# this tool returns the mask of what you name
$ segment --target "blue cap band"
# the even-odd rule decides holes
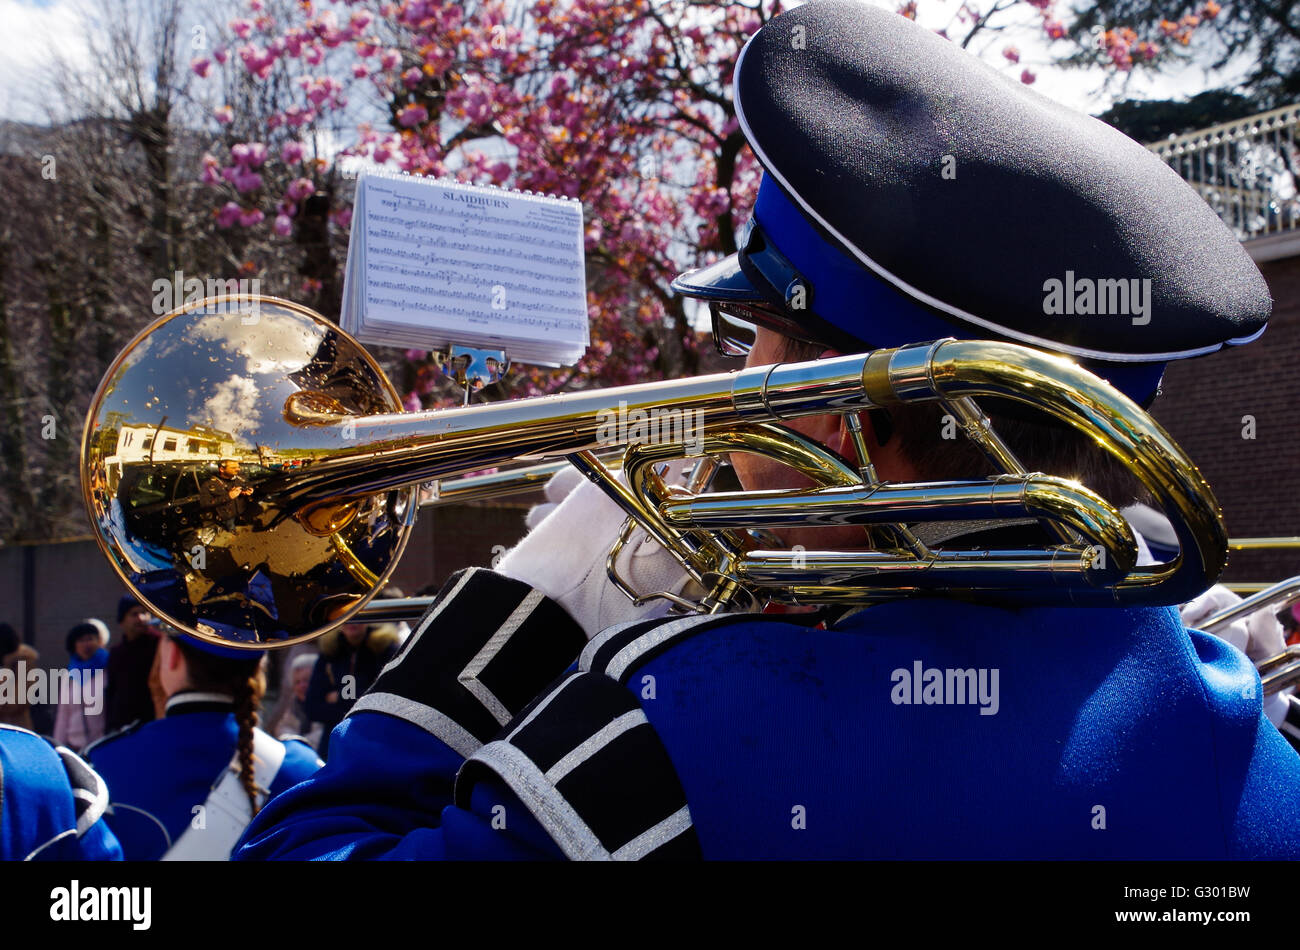
[[[989,338],[989,330],[943,319],[886,283],[817,230],[770,176],[764,175],[753,211],[766,240],[772,243],[795,266],[811,290],[808,309],[816,319],[869,348],[892,347],[948,337],[963,339]],[[1154,397],[1165,368],[1165,362],[1125,363],[1079,359],[1079,363],[1139,403],[1146,404]],[[764,288],[774,304],[782,304],[784,287]],[[784,308],[796,318],[800,311]]]

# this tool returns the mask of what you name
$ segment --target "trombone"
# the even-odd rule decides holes
[[[1194,465],[1153,419],[1109,385],[1068,360],[1012,343],[944,340],[810,362],[749,368],[731,373],[444,410],[403,413],[395,390],[362,346],[317,313],[278,298],[244,295],[193,302],[154,321],[111,365],[92,403],[81,442],[83,492],[97,541],[121,577],[149,608],[192,636],[249,649],[300,642],[352,619],[390,575],[409,537],[421,483],[484,470],[511,461],[572,463],[677,559],[705,594],[680,608],[708,612],[753,608],[765,602],[863,604],[912,595],[974,597],[1014,604],[1147,605],[1182,603],[1212,584],[1226,564],[1227,536],[1214,495]],[[978,409],[979,395],[1018,400],[1083,431],[1128,466],[1172,524],[1181,549],[1171,562],[1138,568],[1135,535],[1114,506],[1073,480],[1026,471]],[[856,414],[913,401],[939,401],[1005,474],[990,479],[892,484],[875,479]],[[815,487],[804,490],[701,493],[663,484],[658,464],[682,456],[705,459],[735,452],[759,452],[800,470]],[[1042,548],[974,551],[939,551],[923,543],[910,527],[919,522],[1037,518],[1057,539]],[[751,531],[795,524],[861,525],[877,540],[872,550],[804,552],[764,548]],[[856,436],[857,458],[847,460],[779,425],[783,420],[841,412]],[[624,481],[593,453],[622,447]],[[652,431],[639,422],[665,419],[673,423]]]

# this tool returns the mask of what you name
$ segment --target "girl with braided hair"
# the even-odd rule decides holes
[[[322,763],[310,746],[299,740],[278,741],[257,727],[265,682],[262,653],[217,647],[170,630],[159,645],[159,677],[167,699],[164,717],[113,733],[88,748],[86,755],[108,784],[110,800],[108,821],[129,860],[226,860],[248,822],[272,796],[310,776]]]

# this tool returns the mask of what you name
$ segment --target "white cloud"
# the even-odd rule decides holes
[[[88,62],[90,54],[82,26],[83,0],[0,0],[0,101],[0,118],[21,121],[44,122],[48,117],[41,90],[57,56],[68,62],[80,65]]]
[[[246,432],[257,432],[260,417],[258,407],[258,388],[251,378],[237,375],[230,377],[215,388],[213,396],[207,400],[203,407],[206,418],[191,417],[188,423],[206,425],[219,431],[238,436]]]

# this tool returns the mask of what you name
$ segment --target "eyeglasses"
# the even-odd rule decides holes
[[[796,341],[818,345],[822,342],[811,338],[804,327],[787,316],[760,305],[711,300],[709,304],[712,321],[712,329],[715,346],[720,354],[730,357],[743,357],[748,355],[755,345],[758,326],[764,327]]]

